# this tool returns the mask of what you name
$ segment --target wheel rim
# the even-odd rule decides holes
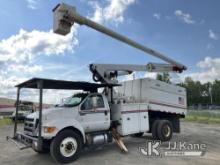
[[[164,133],[165,137],[169,137],[171,132],[171,128],[167,125],[165,125],[164,128]]]
[[[66,157],[70,157],[74,155],[76,153],[78,145],[77,146],[77,142],[75,138],[71,137],[66,137],[68,138],[63,139],[60,145],[60,151],[62,155]]]

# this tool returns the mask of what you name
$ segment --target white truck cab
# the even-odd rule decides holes
[[[110,127],[110,110],[108,102],[104,94],[96,93],[77,93],[67,99],[61,106],[55,107],[49,109],[43,110],[42,117],[42,136],[46,139],[51,139],[55,137],[61,130],[68,127],[72,127],[80,131],[85,143],[85,133],[99,131],[108,130]],[[27,116],[25,120],[24,133],[31,136],[38,136],[38,132],[33,130],[38,119],[39,115],[39,111]]]

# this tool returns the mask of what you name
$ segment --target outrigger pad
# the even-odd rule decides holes
[[[122,140],[121,136],[118,134],[117,130],[113,128],[112,131],[112,133],[113,137],[120,149],[126,153],[128,152],[128,150],[123,141]]]

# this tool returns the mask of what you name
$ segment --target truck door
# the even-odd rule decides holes
[[[100,94],[92,94],[88,96],[81,104],[79,112],[80,116],[80,121],[82,124],[82,125],[86,132],[98,131],[103,130],[107,130],[110,126],[110,111],[107,100],[103,98],[104,97]]]

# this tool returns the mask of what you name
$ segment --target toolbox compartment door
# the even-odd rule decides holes
[[[123,135],[127,135],[137,133],[139,132],[139,105],[137,104],[126,104],[122,106],[121,115],[121,132],[122,130],[121,134]]]
[[[139,124],[140,122],[139,128],[140,126],[140,132],[147,132],[149,129],[149,124],[148,109],[148,105],[146,104],[140,104],[139,119]]]

